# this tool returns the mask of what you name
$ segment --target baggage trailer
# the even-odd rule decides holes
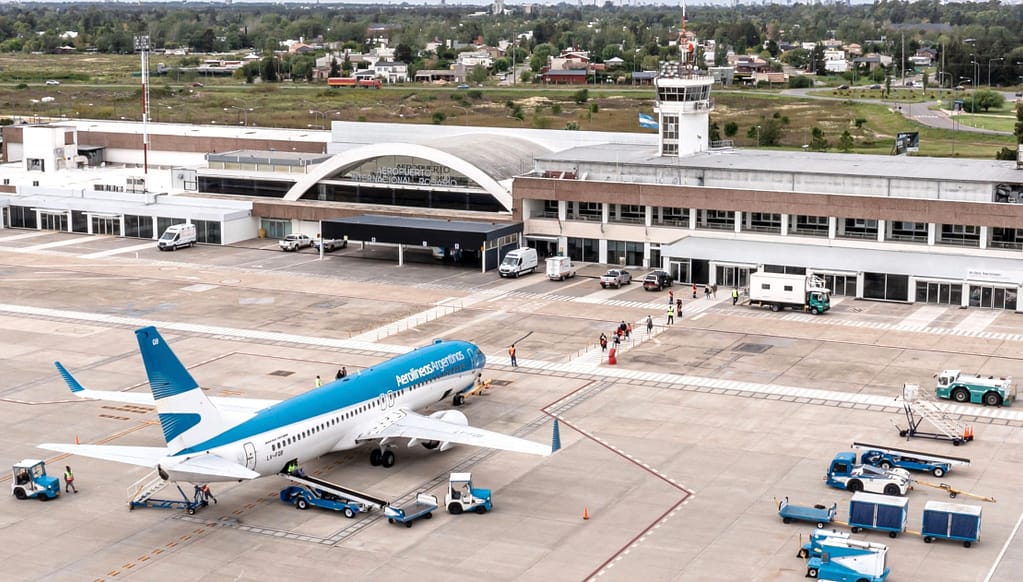
[[[934,501],[928,501],[925,506],[923,514],[921,532],[925,543],[930,543],[936,539],[959,541],[963,542],[963,546],[967,548],[971,547],[972,543],[979,541],[982,509],[980,506]]]
[[[870,529],[888,532],[889,537],[894,538],[901,532],[905,533],[909,498],[858,492],[852,496],[849,505],[849,525],[853,534],[865,529]]]
[[[438,507],[438,500],[436,496],[426,493],[420,492],[414,501],[400,507],[391,505],[385,506],[384,511],[388,519],[388,523],[397,523],[404,524],[407,528],[411,528],[415,520],[422,519],[428,519],[432,518],[432,514]]]
[[[861,464],[871,465],[887,469],[897,467],[909,470],[930,472],[935,478],[941,478],[954,466],[960,465],[965,466],[970,464],[970,459],[936,454],[892,447],[857,442],[853,442],[852,447],[862,450],[860,460]]]
[[[788,497],[785,497],[782,501],[778,502],[778,513],[786,524],[796,521],[802,521],[815,523],[817,528],[824,528],[826,524],[830,523],[834,520],[837,509],[837,502],[828,508],[823,505],[816,505],[812,507],[794,505],[789,503]]]

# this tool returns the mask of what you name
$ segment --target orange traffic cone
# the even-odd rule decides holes
[[[583,518],[584,520],[588,520],[590,519],[588,511],[588,508],[584,507],[584,513]]]
[[[76,445],[80,444],[78,435],[76,435],[75,442]]]

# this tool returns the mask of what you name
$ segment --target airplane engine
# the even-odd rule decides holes
[[[468,426],[468,419],[463,413],[457,410],[446,410],[435,412],[429,416],[432,418],[463,426]],[[448,442],[440,442],[435,440],[433,441],[423,441],[422,444],[426,449],[431,450],[439,448],[440,451],[445,451],[449,449],[454,445]]]

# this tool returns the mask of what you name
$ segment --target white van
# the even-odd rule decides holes
[[[158,247],[161,251],[168,250],[176,250],[181,247],[196,245],[196,229],[194,225],[190,224],[176,224],[168,227],[158,241]]]
[[[562,281],[568,278],[572,278],[576,276],[576,269],[570,257],[564,256],[554,256],[546,259],[546,267],[547,277],[551,280],[557,280]]]
[[[538,263],[537,253],[535,249],[526,247],[522,247],[508,252],[499,266],[499,272],[502,278],[511,276],[516,277],[524,273],[531,273],[535,271]]]

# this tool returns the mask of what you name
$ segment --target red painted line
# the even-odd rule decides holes
[[[546,407],[542,411],[580,434],[657,478],[683,493],[683,496],[655,519],[647,526],[623,545],[609,557],[586,576],[582,580],[591,580],[603,572],[606,567],[621,556],[641,538],[646,535],[659,523],[695,494],[690,490],[672,481],[663,475],[627,456],[622,452],[603,442],[566,419],[554,415],[546,409],[554,404],[583,389],[581,388],[560,398]]]

